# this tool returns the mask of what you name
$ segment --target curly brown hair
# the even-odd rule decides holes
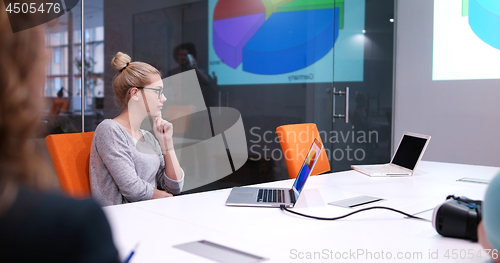
[[[0,141],[0,211],[9,205],[8,200],[12,200],[16,192],[11,191],[21,185],[27,185],[33,187],[41,186],[48,170],[47,165],[40,156],[36,155],[33,138],[41,121],[40,114],[43,107],[43,89],[45,73],[45,66],[48,56],[44,43],[44,31],[42,25],[13,34],[10,23],[33,23],[32,18],[19,16],[16,21],[9,21],[2,0],[0,14]],[[8,198],[6,193],[15,193]]]

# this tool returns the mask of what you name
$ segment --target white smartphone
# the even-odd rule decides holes
[[[193,58],[191,54],[187,54],[188,62],[189,60],[189,65],[193,66]]]

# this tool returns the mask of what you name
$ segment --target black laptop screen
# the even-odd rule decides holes
[[[393,159],[392,163],[403,167],[412,170],[414,169],[425,146],[428,139],[424,138],[416,137],[406,134],[403,137],[401,142],[397,150]]]

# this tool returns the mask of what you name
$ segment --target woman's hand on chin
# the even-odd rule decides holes
[[[161,118],[161,114],[154,119],[154,124],[153,128],[155,135],[159,142],[162,152],[163,153],[165,153],[173,149],[173,142],[172,138],[173,134],[173,124]]]

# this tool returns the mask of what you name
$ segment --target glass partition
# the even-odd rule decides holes
[[[329,130],[328,124],[323,135],[331,146],[330,158],[332,171],[348,170],[354,164],[389,163],[391,156],[391,150],[393,81],[394,4],[393,0],[345,0],[345,6],[344,30],[348,30],[348,36],[344,44],[335,46],[335,64],[333,89],[328,89],[319,92],[317,96],[332,96],[332,113],[346,115],[348,119],[342,118],[335,118]],[[358,21],[348,21],[352,13],[364,13],[363,18]],[[348,89],[348,97],[343,93]],[[323,109],[317,109],[320,113]]]
[[[94,130],[98,119],[102,119],[102,109],[104,94],[104,83],[103,79],[104,69],[104,34],[102,1],[85,0],[84,15],[84,34],[85,56],[82,62],[81,42],[82,38],[81,7],[80,2],[70,10],[65,10],[63,15],[58,18],[47,23],[46,44],[51,52],[51,58],[47,71],[47,76],[44,94],[47,99],[47,105],[44,131],[42,135],[88,131]],[[84,99],[84,108],[86,117],[83,129],[82,128],[82,95]],[[82,77],[81,70],[83,66],[84,72],[85,94],[82,94]]]
[[[310,122],[316,123],[329,158],[332,171],[347,170],[351,164],[385,162],[389,160],[392,116],[392,69],[394,0],[251,0],[150,1],[86,0],[84,9],[85,45],[85,59],[81,60],[79,12],[77,7],[60,19],[47,36],[47,44],[52,50],[52,59],[48,74],[45,95],[51,103],[61,98],[68,103],[60,108],[48,110],[50,133],[81,131],[81,96],[84,96],[85,121],[84,131],[92,131],[103,119],[113,118],[121,112],[114,97],[112,83],[117,72],[111,66],[111,60],[118,51],[131,55],[132,61],[143,61],[160,69],[163,79],[194,68],[190,63],[195,59],[196,75],[207,110],[219,113],[228,108],[237,110],[240,114],[248,152],[248,159],[238,170],[233,167],[228,176],[186,192],[194,192],[285,179],[289,177],[275,129],[281,125]],[[162,115],[172,118],[183,115],[184,108],[171,107]],[[85,94],[81,94],[81,68],[83,64],[84,70]],[[345,87],[349,87],[348,109],[346,105]],[[333,117],[334,109],[337,115],[347,116],[349,120]],[[229,158],[229,147],[226,143]]]

